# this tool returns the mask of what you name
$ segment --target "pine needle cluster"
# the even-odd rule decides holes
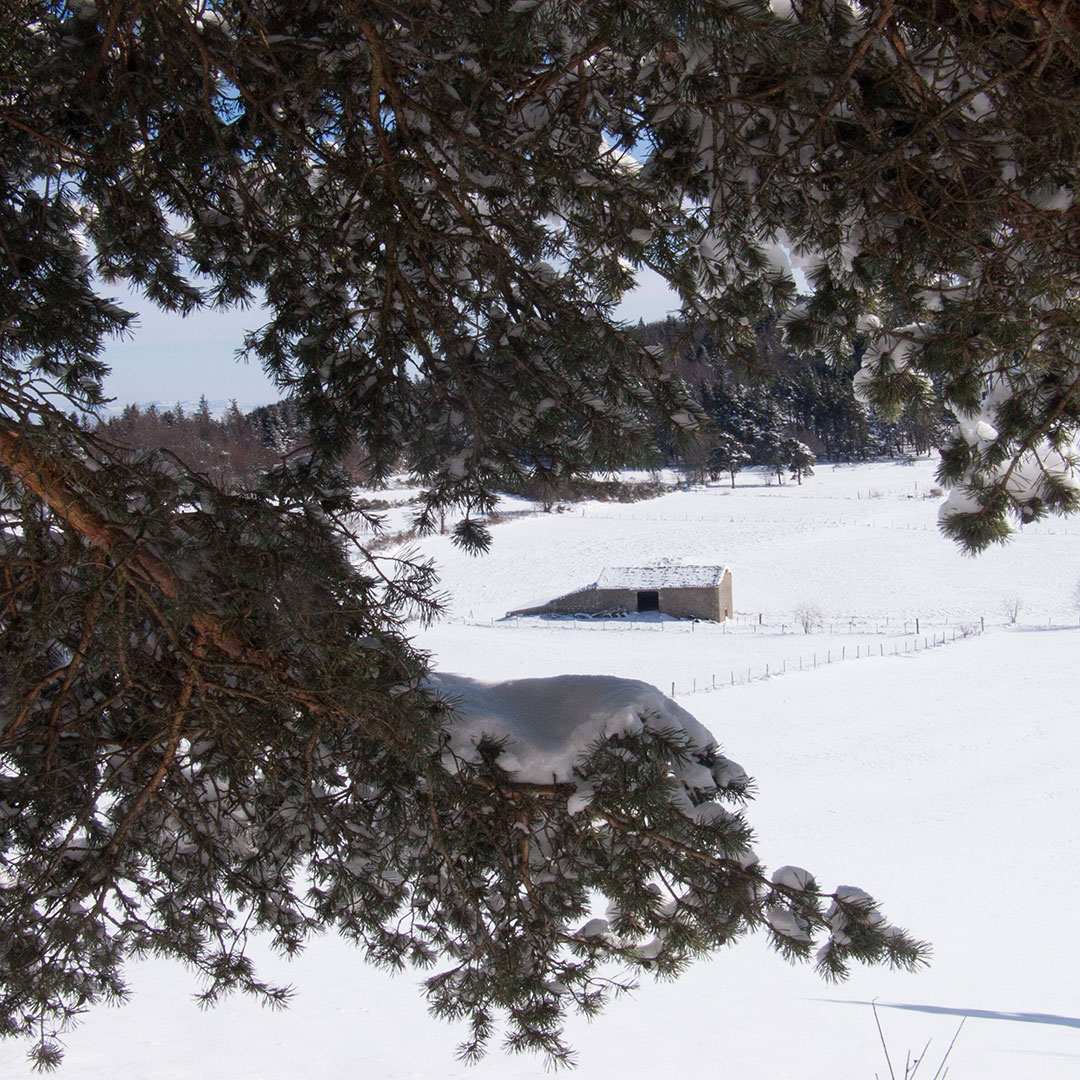
[[[760,926],[793,959],[826,936],[818,966],[838,977],[851,959],[917,964],[922,946],[887,927],[870,898],[849,891],[827,898],[801,873],[767,882],[747,853],[748,828],[725,792],[673,787],[672,763],[689,750],[659,730],[596,747],[579,772],[596,797],[571,813],[575,790],[529,790],[488,762],[449,767],[443,753],[454,715],[425,690],[426,660],[407,641],[406,620],[439,610],[430,566],[374,559],[356,540],[356,506],[338,464],[357,447],[376,481],[404,462],[427,490],[417,525],[433,530],[448,507],[463,510],[455,539],[474,552],[491,542],[481,520],[500,487],[559,482],[647,455],[658,427],[691,442],[704,419],[682,385],[614,314],[640,267],[660,272],[719,349],[749,355],[756,325],[771,316],[786,342],[840,362],[860,343],[859,394],[886,413],[919,403],[932,385],[956,423],[943,453],[944,529],[970,551],[1007,537],[1014,522],[1078,509],[1073,436],[1080,421],[1080,216],[1073,205],[1080,131],[1080,25],[1072,5],[1042,0],[790,0],[377,0],[357,5],[328,0],[10,0],[0,15],[0,1034],[34,1034],[43,1066],[59,1054],[50,1037],[97,999],[124,996],[123,959],[147,950],[184,958],[204,976],[207,1001],[235,987],[281,1002],[286,991],[262,983],[243,954],[247,934],[265,930],[288,953],[318,927],[337,925],[384,964],[450,962],[428,985],[436,1011],[472,1022],[471,1057],[508,1015],[509,1045],[567,1057],[558,1029],[568,1007],[593,1012],[625,981],[601,973],[607,963],[673,975],[687,959]],[[102,403],[103,342],[134,327],[107,291],[121,281],[169,311],[266,304],[244,347],[296,401],[311,441],[260,480],[226,490],[165,454],[126,454],[64,418]],[[584,921],[595,894],[612,904],[603,927]],[[798,297],[792,268],[805,272],[813,294]]]

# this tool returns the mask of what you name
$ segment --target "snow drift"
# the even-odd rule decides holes
[[[572,675],[487,682],[455,674],[433,673],[428,680],[432,689],[455,711],[447,757],[478,762],[481,742],[501,745],[498,764],[520,782],[541,784],[574,782],[574,767],[601,740],[650,732],[682,735],[688,752],[686,758],[673,763],[673,774],[689,788],[707,790],[747,782],[742,768],[716,752],[716,743],[709,731],[681,706],[648,683],[614,676]]]

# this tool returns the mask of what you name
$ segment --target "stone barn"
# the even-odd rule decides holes
[[[729,568],[718,566],[687,566],[662,565],[651,567],[621,567],[605,568],[594,584],[556,598],[541,606],[513,611],[509,615],[560,614],[618,614],[655,611],[675,617],[722,621],[732,615],[732,578]]]

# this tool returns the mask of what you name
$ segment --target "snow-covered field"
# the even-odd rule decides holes
[[[759,795],[747,812],[759,835],[754,847],[767,866],[794,863],[810,868],[824,887],[859,884],[880,899],[888,917],[934,943],[933,966],[916,976],[866,968],[838,987],[821,983],[809,969],[788,967],[759,941],[744,942],[671,984],[646,985],[591,1024],[570,1025],[583,1079],[597,1080],[682,1073],[813,1080],[889,1076],[870,1004],[874,1000],[898,1078],[906,1056],[933,1040],[919,1075],[931,1078],[962,1017],[968,1016],[948,1063],[953,1079],[1072,1078],[1080,1074],[1080,1007],[1076,992],[1080,952],[1072,925],[1080,878],[1080,791],[1074,779],[1080,744],[1075,708],[1080,682],[1074,659],[1080,636],[1071,594],[1080,569],[1080,522],[1055,521],[1026,528],[1009,547],[966,559],[937,534],[932,462],[824,468],[802,485],[766,486],[759,475],[633,505],[589,504],[558,514],[513,517],[496,527],[493,551],[481,560],[459,554],[442,536],[423,541],[422,550],[438,562],[451,599],[448,619],[416,635],[442,670],[488,680],[568,673],[617,675],[654,682],[697,717],[758,781]],[[458,1032],[427,1017],[413,976],[392,977],[365,966],[357,951],[327,936],[290,964],[267,955],[263,968],[296,985],[291,1009],[273,1014],[242,998],[203,1014],[190,1002],[191,977],[174,965],[150,961],[131,966],[134,999],[122,1009],[97,1008],[70,1037],[62,1075],[72,1080],[233,1080],[472,1077],[523,1080],[544,1075],[541,1060],[493,1055],[473,1069],[453,1060]],[[587,584],[607,565],[648,564],[664,559],[731,566],[738,619],[724,627],[642,617],[614,622],[502,618],[505,613]],[[32,1074],[19,1045],[0,1045],[0,1077],[25,1080]],[[792,613],[804,601],[821,609],[824,625],[805,635]],[[1021,602],[1016,624],[1007,623],[1014,596]]]

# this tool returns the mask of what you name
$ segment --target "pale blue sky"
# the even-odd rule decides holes
[[[277,400],[280,394],[258,365],[236,360],[245,330],[258,328],[262,321],[260,309],[198,312],[186,318],[162,311],[117,286],[102,289],[124,307],[140,314],[133,336],[109,343],[103,357],[113,370],[104,383],[106,392],[120,406],[129,403],[196,401],[203,393],[211,401],[220,402],[235,398],[243,409]],[[660,277],[647,270],[640,275],[640,285],[621,303],[620,314],[629,321],[660,319],[679,305]]]
[[[236,360],[245,330],[257,328],[262,322],[259,309],[197,312],[185,318],[162,310],[127,291],[115,286],[101,290],[114,297],[123,308],[139,313],[133,335],[109,343],[102,357],[112,370],[105,382],[105,392],[119,404],[156,402],[197,401],[202,394],[214,402],[236,398],[241,405],[251,407],[278,399],[279,393],[258,365]]]

